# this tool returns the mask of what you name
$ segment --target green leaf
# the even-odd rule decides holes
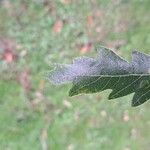
[[[130,63],[126,61],[117,55],[109,49],[102,47],[98,52],[98,57],[95,59],[87,57],[76,58],[71,65],[58,65],[50,74],[48,78],[52,82],[56,84],[61,84],[69,82],[73,82],[73,85],[69,92],[69,96],[72,96],[83,93],[93,93],[100,92],[107,89],[113,89],[109,96],[109,99],[113,99],[121,97],[129,94],[134,93],[132,102],[132,106],[137,106],[145,102],[150,99],[150,56],[136,51],[132,52],[132,60]]]

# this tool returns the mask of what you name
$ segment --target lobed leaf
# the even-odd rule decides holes
[[[54,70],[50,73],[48,78],[52,82],[56,84],[61,84],[69,82],[73,82],[73,85],[69,92],[69,96],[72,96],[83,93],[93,93],[100,92],[107,89],[113,89],[109,96],[109,99],[113,99],[121,97],[129,94],[134,93],[132,101],[132,106],[137,106],[145,102],[150,99],[150,56],[136,51],[132,52],[132,60],[130,63],[126,61],[117,55],[111,50],[103,47],[98,52],[98,57],[95,59],[87,57],[76,58],[71,65],[60,65]]]

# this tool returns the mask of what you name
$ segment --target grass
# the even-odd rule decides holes
[[[149,22],[149,9],[150,1],[146,0],[140,1],[136,0],[130,1],[121,0],[115,1],[114,0],[72,1],[68,2],[64,0],[47,1],[46,5],[39,0],[22,1],[16,0],[13,1],[5,0],[0,3],[0,41],[7,41],[15,43],[15,48],[13,49],[18,56],[17,61],[10,63],[5,63],[5,60],[0,60],[0,139],[0,149],[5,150],[51,150],[74,150],[78,149],[85,150],[98,149],[107,150],[113,149],[116,150],[149,150],[150,144],[150,134],[149,129],[150,125],[149,116],[150,111],[148,102],[136,108],[131,108],[130,105],[132,95],[131,95],[111,101],[106,101],[110,90],[92,95],[82,95],[71,98],[66,95],[70,86],[57,86],[51,85],[48,81],[44,79],[44,74],[52,68],[52,63],[56,62],[61,63],[66,63],[71,62],[72,58],[84,55],[91,56],[95,56],[96,52],[95,48],[101,45],[116,49],[117,53],[129,60],[131,59],[131,51],[136,49],[142,52],[149,53],[150,37],[149,33],[150,29]],[[84,54],[81,51],[81,46],[89,42],[92,42],[92,49]],[[26,89],[20,78],[25,80],[23,74],[26,70],[27,79],[32,88],[30,90]],[[56,33],[54,26],[57,21],[64,22],[60,32]],[[0,53],[4,51],[0,44]],[[92,15],[92,20],[88,20]]]

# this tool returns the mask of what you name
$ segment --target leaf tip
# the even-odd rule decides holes
[[[132,107],[136,107],[140,105],[139,103],[133,103],[132,101],[131,105]]]
[[[71,97],[75,95],[76,95],[71,89],[69,92],[69,96]]]
[[[109,100],[117,98],[114,93],[114,91],[113,91],[109,94],[108,99]]]
[[[77,89],[73,88],[71,88],[69,92],[69,96],[71,97],[79,94],[80,93]]]

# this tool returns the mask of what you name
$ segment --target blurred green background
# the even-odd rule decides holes
[[[0,0],[0,150],[95,150],[150,150],[150,103],[148,102],[136,108],[131,107],[132,94],[112,101],[108,101],[107,97],[110,91],[108,90],[97,94],[76,96],[71,98],[67,95],[69,89],[72,85],[54,86],[45,79],[45,74],[53,68],[53,63],[70,63],[74,57],[85,55],[95,57],[97,48],[101,45],[112,49],[121,56],[130,61],[132,50],[138,50],[141,52],[149,53],[150,39],[150,0]]]

